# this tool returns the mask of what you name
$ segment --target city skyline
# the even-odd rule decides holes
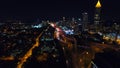
[[[38,17],[43,18],[47,18],[45,17],[52,18],[57,18],[65,16],[66,17],[82,17],[82,13],[85,12],[87,12],[89,15],[90,19],[92,19],[94,15],[95,10],[95,6],[97,2],[97,0],[78,0],[72,1],[74,0],[69,1],[65,0],[61,0],[57,1],[53,0],[48,1],[46,0],[42,0],[38,1],[1,1],[0,4],[0,18],[8,18],[12,17],[13,18],[40,18]],[[100,0],[101,4],[102,4],[101,13],[102,19],[106,19],[104,20],[111,19],[109,20],[113,19],[118,20],[120,19],[120,15],[119,11],[120,12],[119,8],[118,4],[119,6],[119,0],[114,1],[110,0]]]
[[[120,20],[119,1],[105,0],[74,0],[69,1],[65,0],[52,0],[46,1],[48,0],[32,1],[25,1],[27,0],[21,1],[17,0],[15,1],[11,0],[7,1],[5,0],[0,2],[0,68],[116,68],[120,67],[120,62],[119,64],[120,56]]]

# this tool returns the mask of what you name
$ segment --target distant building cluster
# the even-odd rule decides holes
[[[60,27],[66,34],[70,35],[75,34],[79,34],[83,31],[86,31],[96,33],[100,32],[104,34],[103,35],[107,36],[105,35],[107,34],[114,33],[117,37],[115,39],[116,41],[119,37],[120,31],[120,26],[119,22],[113,21],[107,21],[101,20],[102,16],[101,18],[101,10],[102,6],[100,2],[100,0],[98,0],[95,6],[95,11],[93,17],[93,21],[88,20],[90,19],[89,17],[89,13],[85,12],[82,13],[82,18],[74,18],[74,17],[72,18],[62,17],[62,19],[58,21],[53,22],[48,20],[46,21],[41,21],[41,23],[39,19],[38,18],[37,22],[31,23],[26,23],[18,22],[16,23],[14,22],[11,24],[12,23],[6,24],[10,26],[10,28],[14,29],[27,29],[36,28],[40,28],[47,25],[47,24],[52,23],[53,23]],[[5,27],[3,28],[7,28],[7,29],[2,30],[5,32],[7,31],[5,30],[9,29],[9,27]],[[3,25],[7,25],[4,23],[0,23],[1,27]]]

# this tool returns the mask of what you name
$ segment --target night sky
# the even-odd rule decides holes
[[[98,0],[22,0],[24,1],[20,0],[2,0],[4,1],[0,1],[0,18],[58,18],[63,16],[68,17],[82,17],[82,12],[87,12],[89,13],[89,17],[92,18],[93,15],[95,10],[95,5],[97,1]],[[120,19],[120,3],[119,5],[120,1],[118,0],[101,0],[102,8],[101,15],[103,19]]]

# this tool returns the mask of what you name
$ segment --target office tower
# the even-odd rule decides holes
[[[100,0],[98,0],[98,1],[95,7],[95,8],[94,21],[95,31],[98,31],[99,30],[100,20],[101,7]]]
[[[88,29],[88,13],[84,12],[83,14],[82,12],[83,20],[82,25],[82,29],[83,31]]]

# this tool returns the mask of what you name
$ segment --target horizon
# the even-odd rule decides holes
[[[7,18],[5,19],[10,18],[26,19],[37,18],[45,18],[47,17],[52,19],[62,17],[81,17],[82,19],[82,14],[83,12],[87,12],[89,16],[90,19],[93,19],[95,8],[95,6],[97,2],[97,0],[91,0],[93,1],[87,0],[76,0],[72,1],[74,0],[69,1],[65,0],[57,0],[59,1],[51,0],[49,1],[45,0],[41,0],[39,1],[0,1],[0,18]],[[111,19],[120,20],[120,15],[119,11],[120,12],[119,8],[118,4],[119,6],[119,0],[114,1],[112,0],[100,0],[102,6],[101,11],[101,18],[107,20]]]

